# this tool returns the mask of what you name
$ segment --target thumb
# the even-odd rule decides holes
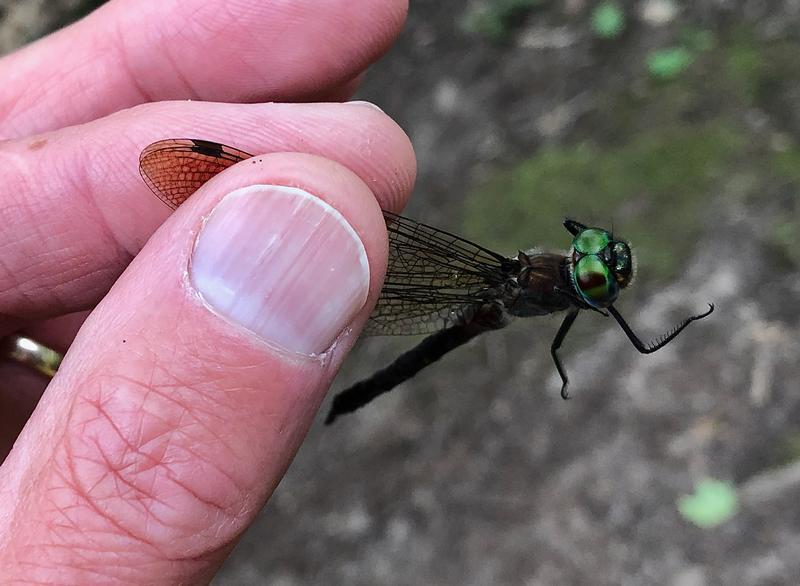
[[[263,156],[233,167],[207,184],[161,227],[86,322],[57,375],[4,465],[0,477],[0,568],[0,583],[19,579],[83,583],[95,580],[123,580],[133,583],[193,582],[210,578],[279,481],[299,445],[341,361],[367,317],[378,295],[386,257],[385,225],[373,193],[356,175],[332,161],[308,155],[282,153]]]

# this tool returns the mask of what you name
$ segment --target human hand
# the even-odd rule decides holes
[[[68,354],[0,469],[0,581],[171,583],[209,580],[282,477],[344,355],[362,327],[378,295],[386,258],[386,236],[380,208],[399,210],[409,195],[414,175],[414,156],[405,134],[379,110],[364,104],[237,104],[224,102],[335,100],[349,95],[360,72],[385,50],[402,25],[407,3],[402,0],[251,0],[238,2],[113,0],[85,20],[0,60],[4,91],[0,98],[0,182],[0,337],[19,330]],[[174,137],[204,137],[263,154],[214,178],[167,220],[168,211],[139,179],[138,153],[152,141]],[[0,362],[0,450],[6,452],[45,386],[36,374],[12,363]],[[164,102],[182,97],[208,101]]]

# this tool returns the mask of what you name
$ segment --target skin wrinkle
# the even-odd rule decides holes
[[[185,96],[189,99],[203,101],[202,93],[196,90],[184,72],[181,68],[171,50],[170,46],[162,47],[161,56],[169,65],[171,69],[171,73],[180,83],[182,87],[182,91],[178,92],[180,95]],[[134,75],[131,70],[131,75]]]
[[[142,458],[152,466],[137,467],[137,472],[149,471],[156,468],[161,462],[161,458],[152,455],[144,451],[143,447],[138,447],[127,439],[124,433],[117,425],[106,409],[102,408],[102,402],[94,403],[90,400],[86,402],[93,406],[98,412],[97,422],[104,420],[108,423],[130,452]],[[135,460],[126,465],[119,467],[112,464],[101,444],[95,440],[96,447],[99,453],[104,459],[111,472],[123,472],[127,467],[142,464],[141,460]],[[105,480],[101,476],[94,485],[87,488],[87,492],[91,493],[96,488]],[[120,479],[126,484],[148,496],[152,496],[144,491],[136,488],[126,480]],[[166,430],[160,435],[167,436],[170,434],[171,430]],[[125,460],[125,454],[119,454],[119,460]],[[162,452],[161,457],[166,449],[166,446]]]
[[[24,301],[30,301],[25,292],[20,290],[21,282],[16,279],[12,279],[11,276],[15,274],[11,267],[2,259],[6,256],[2,252],[3,248],[0,246],[0,274],[9,276],[6,278],[0,278],[0,283],[7,281],[5,280],[11,281],[10,286],[0,288],[0,299],[6,296],[13,292],[22,296]],[[4,317],[11,317],[15,314],[0,311],[0,315]]]
[[[121,571],[136,577],[143,563],[138,560],[128,560],[114,552],[109,552],[115,555],[109,556],[111,559],[99,564],[90,558],[85,557],[85,565],[77,564],[71,558],[66,562],[70,565],[65,567],[61,556],[58,561],[45,564],[45,560],[38,558],[34,561],[20,560],[16,563],[22,566],[27,566],[44,570],[56,570],[63,579],[66,570],[75,570],[83,574],[108,578],[112,578],[118,581],[122,579]],[[46,544],[47,551],[56,550],[63,550],[69,553],[76,551],[75,545]],[[95,553],[103,553],[105,549],[99,548],[95,550],[87,550]],[[30,575],[26,575],[25,584],[29,583]],[[81,575],[82,581],[87,577]],[[52,581],[46,584],[53,585]]]
[[[126,440],[132,451],[143,456],[153,464],[153,468],[163,464],[170,447],[170,444],[174,439],[176,433],[191,439],[192,434],[186,434],[184,430],[187,426],[183,422],[184,417],[192,415],[192,410],[184,408],[181,412],[175,425],[175,430],[165,430],[156,437],[167,436],[167,443],[160,451],[160,457],[154,457],[144,451],[146,444],[155,442],[154,437],[138,447]],[[200,501],[224,512],[225,506],[221,504],[202,498],[185,483],[179,480],[179,475],[175,474],[169,466],[164,466],[168,478],[194,496]],[[189,443],[183,450],[194,456],[187,461],[210,463],[201,452],[195,452]],[[213,433],[213,429],[205,425],[196,417],[192,417],[192,421],[197,424],[201,430]],[[237,490],[241,490],[232,476],[218,468],[223,475]],[[134,466],[140,462],[132,462],[118,471],[122,471],[129,466]],[[233,498],[234,503],[241,502],[241,497]],[[115,427],[119,434],[122,435],[122,431]],[[147,414],[153,417],[159,417],[155,414]],[[147,468],[137,470],[142,473]],[[230,447],[221,442],[224,447]],[[113,424],[109,417],[109,423]],[[141,433],[139,439],[143,439]],[[154,476],[153,482],[157,481]]]
[[[25,224],[23,218],[29,215],[33,218],[28,207],[23,202],[28,201],[14,197],[29,192],[28,173],[27,165],[24,158],[16,154],[8,152],[3,143],[0,147],[0,165],[3,169],[5,197],[14,198],[10,204],[6,204],[4,198],[0,214],[3,225]],[[22,288],[22,278],[2,259],[10,257],[7,252],[0,256],[0,283],[12,282],[18,288]],[[0,291],[0,300],[13,288],[3,287]],[[19,246],[19,240],[12,242],[8,242],[7,247]],[[25,301],[31,301],[23,290],[22,294]],[[9,218],[9,211],[14,211]],[[5,246],[1,246],[4,251]]]
[[[81,174],[62,173],[58,176],[71,187],[71,193],[89,204],[80,208],[90,211],[88,220],[97,230],[102,239],[100,248],[107,251],[118,251],[119,262],[110,264],[120,267],[115,271],[109,271],[105,266],[90,272],[80,270],[81,265],[89,266],[96,264],[96,250],[84,256],[72,254],[73,262],[53,265],[54,269],[48,276],[48,282],[39,284],[32,290],[24,290],[23,282],[28,280],[27,274],[12,270],[5,262],[1,266],[4,275],[0,282],[17,282],[17,289],[4,289],[0,294],[0,299],[9,295],[23,298],[27,302],[40,296],[52,298],[52,305],[48,311],[66,312],[73,308],[74,291],[81,290],[91,292],[96,289],[105,290],[106,286],[90,288],[82,286],[82,282],[98,275],[108,276],[105,280],[109,287],[130,259],[129,255],[122,251],[98,209],[88,185],[80,181]],[[58,223],[59,218],[55,217],[53,222],[41,222],[42,218],[52,217],[53,210],[39,209],[49,198],[28,197],[15,207],[22,218],[18,223],[31,227],[35,232],[28,232],[23,240],[17,240],[14,244],[17,250],[28,242],[35,243],[33,261],[27,264],[34,273],[43,259],[37,259],[37,254],[51,255],[50,247],[46,246],[41,254],[42,242],[64,239],[63,230]],[[42,190],[30,184],[22,173],[17,172],[12,175],[20,184],[20,188],[12,188],[6,193],[15,194],[35,193]],[[6,151],[4,161],[21,159]],[[4,170],[4,174],[10,174],[8,165]],[[39,317],[34,314],[27,314],[27,317]],[[35,172],[26,176],[39,176]]]
[[[133,541],[153,550],[157,559],[166,560],[170,559],[159,545],[140,536],[123,526],[123,524],[101,509],[98,505],[95,499],[81,489],[77,480],[77,473],[73,464],[81,459],[69,454],[68,446],[64,446],[65,454],[71,477],[75,479],[74,483],[62,474],[58,474],[64,483],[64,487],[70,488],[75,496],[79,498],[86,508],[92,511],[98,519],[104,520],[117,530],[117,535],[124,536]],[[60,509],[54,502],[54,508]]]
[[[23,137],[30,134],[31,128],[37,129],[37,122],[32,122],[19,105],[22,98],[33,94],[41,97],[40,101],[63,103],[65,96],[70,101],[89,104],[96,108],[97,97],[87,93],[87,89],[95,89],[97,78],[96,72],[99,68],[108,71],[104,61],[98,62],[87,57],[93,54],[92,47],[79,46],[74,49],[85,56],[85,59],[65,60],[57,70],[49,70],[46,77],[26,75],[26,82],[30,84],[32,79],[37,81],[38,85],[33,88],[28,87],[27,92],[20,92],[14,99],[15,107],[4,116],[2,124],[4,128],[11,126],[16,130],[11,136],[16,137]],[[43,130],[48,131],[53,128],[82,123],[84,119],[75,120],[68,117],[72,115],[70,110],[62,111],[56,109],[50,113],[54,118],[53,123]],[[111,76],[106,81],[120,94],[118,80]],[[38,111],[27,101],[21,106],[26,110]],[[53,36],[54,43],[64,33],[63,29]],[[97,42],[94,35],[85,34],[85,38],[90,38],[93,43]],[[83,71],[93,72],[85,81]],[[101,46],[93,50],[105,51],[107,47]],[[86,28],[82,22],[72,27],[79,26]],[[22,51],[36,50],[29,47]],[[17,129],[21,123],[23,129]],[[108,92],[106,87],[104,94]]]
[[[89,510],[93,511],[96,517],[107,522],[117,530],[119,535],[123,535],[131,540],[152,548],[157,551],[157,548],[152,544],[139,538],[117,523],[116,520],[107,515],[98,507],[94,501],[82,492],[77,483],[70,479],[77,479],[74,468],[75,459],[69,455],[69,446],[63,446],[66,462],[66,466],[70,473],[69,479],[64,473],[59,471],[58,476],[64,484],[58,488],[66,488],[70,490],[74,496],[80,499],[80,503],[84,504]],[[56,510],[60,508],[55,502],[51,502]]]
[[[135,99],[131,86],[121,83],[123,81],[118,74],[119,63],[113,62],[111,58],[98,61],[91,57],[98,55],[113,54],[114,50],[104,35],[91,35],[84,52],[86,56],[82,68],[88,74],[74,78],[74,87],[73,91],[75,98],[88,105],[93,105],[96,109],[104,102],[107,95],[108,89],[115,90],[127,101]],[[110,111],[120,108],[116,103],[111,103],[106,106]],[[106,80],[105,84],[96,82],[98,78]],[[84,118],[73,122],[76,123],[85,122]],[[62,126],[68,126],[68,121],[64,120]],[[70,79],[65,79],[65,84],[69,83]],[[107,84],[108,88],[103,86]]]
[[[187,402],[192,404],[192,410],[196,413],[218,418],[226,425],[236,412],[230,411],[229,417],[226,400],[216,400],[215,397],[219,394],[218,383],[226,381],[238,373],[250,370],[258,372],[263,371],[264,363],[257,363],[243,367],[233,364],[219,363],[199,358],[210,354],[204,349],[199,348],[194,340],[187,341],[180,338],[180,332],[177,331],[178,341],[162,349],[162,355],[169,356],[174,354],[177,346],[188,356],[197,358],[189,361],[196,366],[188,370],[189,377],[180,376],[174,369],[167,368],[158,362],[157,357],[160,351],[154,350],[148,358],[140,354],[138,358],[143,362],[152,364],[146,384],[150,391],[156,393],[165,400],[181,406],[177,393],[184,389],[191,392],[193,399]],[[147,337],[153,340],[148,347],[157,348],[161,345],[159,335]],[[119,378],[138,385],[142,383],[123,375]],[[202,403],[196,401],[197,396],[201,396],[205,399]],[[207,403],[211,406],[207,411],[202,406]],[[239,390],[251,392],[253,391],[244,387]],[[226,389],[225,393],[234,389]],[[162,388],[167,392],[161,393]]]
[[[62,507],[58,509],[55,509],[55,513],[59,516],[60,521],[53,519],[48,522],[48,527],[64,530],[72,530],[77,532],[81,530],[78,524],[67,514],[74,507]],[[51,547],[68,547],[72,544],[63,545],[63,544],[52,543]],[[58,535],[58,531],[53,534]]]
[[[202,101],[209,98],[203,96],[201,92],[195,91],[193,84],[189,84],[184,71],[179,67],[182,57],[173,55],[173,49],[192,46],[200,54],[207,50],[208,43],[204,41],[210,41],[211,29],[203,32],[202,28],[207,28],[199,25],[201,31],[191,30],[185,24],[189,22],[196,22],[198,19],[186,19],[178,25],[170,21],[160,21],[159,26],[158,44],[161,54],[166,54],[172,72],[196,100]],[[193,12],[189,13],[193,16],[203,11],[205,7],[197,6]],[[165,25],[172,25],[171,30],[165,31]],[[180,93],[170,89],[171,94]],[[198,44],[198,35],[201,39]],[[220,8],[217,4],[214,8]]]
[[[92,485],[82,489],[82,493],[86,499],[98,488],[108,480],[107,476],[98,475],[97,481]],[[98,452],[102,457],[102,461],[109,472],[113,472],[113,466],[106,455],[98,441],[93,441]],[[117,496],[121,502],[127,502],[123,497],[128,493],[120,488],[117,477],[112,475],[112,479],[114,479],[117,490]],[[85,457],[73,457],[73,462],[85,462],[96,466],[101,461]],[[111,497],[103,498],[96,498],[92,497],[94,502],[99,503],[111,500]],[[131,486],[127,483],[123,481],[127,486],[135,491],[135,487]]]
[[[210,419],[215,418],[220,420],[220,423],[226,424],[229,422],[226,418],[219,416],[219,408],[225,406],[215,402],[217,408],[202,409],[199,404],[193,404],[191,409],[187,408],[176,398],[170,394],[180,390],[180,385],[175,386],[162,384],[155,384],[151,381],[148,385],[149,389],[148,394],[155,394],[161,399],[168,402],[172,402],[176,405],[183,408],[185,412],[193,414],[194,423],[200,426],[200,429],[207,431],[213,431],[213,427],[205,425],[198,415],[205,415]],[[162,434],[158,434],[148,438],[144,443],[149,443],[159,438]],[[166,392],[161,392],[163,388]],[[164,433],[169,433],[166,429]],[[234,450],[230,450],[232,455]],[[153,416],[158,417],[155,413]],[[165,419],[161,420],[166,423]]]
[[[198,494],[183,482],[178,480],[180,474],[176,474],[169,466],[164,466],[165,473],[172,483],[181,488],[185,493],[189,494],[195,499],[207,507],[218,508],[216,516],[222,519],[215,522],[215,525],[225,524],[235,527],[241,527],[244,525],[243,521],[243,516],[248,514],[252,510],[252,506],[246,505],[240,497],[234,498],[233,502],[237,504],[236,509],[227,508],[217,503],[204,498]],[[162,522],[153,512],[152,508],[147,505],[146,499],[142,502],[142,495],[153,499],[157,502],[161,502],[156,497],[155,492],[148,494],[141,485],[137,483],[136,479],[130,480],[125,473],[126,465],[122,465],[115,463],[99,443],[94,446],[105,459],[104,468],[119,481],[132,490],[137,498],[145,508],[145,510],[160,522]],[[117,426],[112,412],[108,410],[112,408],[106,405],[106,401],[101,397],[92,402],[92,406],[96,408],[100,416],[104,417],[113,430],[117,437],[123,440],[127,449],[131,453],[138,454],[147,461],[153,461],[152,453],[147,453],[143,451],[141,446],[133,445],[126,438],[124,431]],[[180,406],[181,402],[174,395],[175,388],[191,388],[191,382],[181,381],[172,373],[165,371],[153,376],[157,376],[163,380],[165,372],[170,374],[168,378],[172,379],[168,386],[148,384],[148,394],[154,394],[162,398],[167,398],[170,402]],[[240,483],[235,482],[233,478],[226,472],[222,472],[228,481],[233,483],[238,490],[242,490]],[[84,499],[89,499],[93,498],[90,490],[85,488],[80,491]],[[185,409],[180,412],[179,421],[184,420],[188,412]],[[86,426],[91,424],[89,421],[81,422],[81,426],[86,434]],[[118,488],[116,492],[125,498],[123,488]],[[181,439],[176,441],[183,446],[186,442]],[[159,451],[162,455],[168,447],[168,446]],[[203,425],[202,429],[208,430],[212,429]],[[72,458],[77,461],[77,457],[73,452]],[[163,479],[155,479],[154,477],[153,482],[159,482]],[[219,436],[214,435],[216,440],[222,440]],[[211,464],[206,460],[200,459],[206,464]],[[108,389],[109,385],[107,383],[102,386]],[[124,460],[126,456],[122,455],[119,459]],[[116,526],[120,523],[112,519]],[[192,453],[191,447],[189,447],[187,452]],[[97,482],[101,482],[105,479],[101,478]],[[220,547],[226,546],[227,542],[221,545]],[[127,466],[137,464],[133,462]],[[108,514],[103,516],[108,519]],[[170,437],[170,442],[174,439]],[[138,473],[142,472],[141,468]],[[168,558],[172,559],[173,555]],[[158,456],[154,459],[158,460]],[[158,462],[154,465],[158,466]]]
[[[28,317],[48,318],[51,314],[60,315],[91,309],[93,305],[93,299],[106,293],[120,273],[110,267],[103,267],[96,270],[80,272],[77,267],[68,273],[54,273],[54,277],[64,274],[79,273],[74,276],[53,284],[41,283],[32,296],[41,298],[48,294],[54,298],[47,308],[43,308],[35,313],[27,313]],[[75,290],[83,291],[80,299],[74,299]]]
[[[112,249],[118,253],[117,258],[122,264],[116,263],[120,268],[120,274],[123,267],[127,266],[135,254],[125,249],[118,240],[108,223],[106,217],[101,213],[102,207],[99,202],[94,190],[98,186],[90,182],[87,174],[81,172],[75,173],[66,172],[61,174],[60,178],[67,180],[73,191],[79,198],[85,202],[86,219],[97,230],[102,234],[103,244],[108,243]],[[78,159],[75,163],[78,169],[91,168],[91,161]],[[89,157],[87,153],[81,152],[78,157]]]
[[[229,1],[213,5],[213,10],[208,10],[209,6],[198,5],[195,10],[188,13],[184,20],[187,26],[181,27],[181,31],[192,29],[192,33],[199,31],[204,34],[194,36],[201,40],[203,46],[213,46],[215,42],[225,40],[231,29],[239,27],[246,29],[254,18],[258,18],[258,14],[254,14],[255,11],[246,12],[241,9],[243,3]],[[207,17],[207,12],[212,12],[211,18]],[[253,6],[249,1],[244,6]],[[198,50],[203,50],[203,47],[197,47]]]
[[[228,461],[234,461],[233,459],[237,458],[236,450],[225,441],[223,437],[215,433],[215,427],[210,424],[204,423],[201,419],[197,418],[197,423],[203,431],[207,432],[217,440],[219,446],[222,446],[229,455]],[[252,487],[247,487],[232,474],[220,467],[215,468],[223,477],[229,481],[239,494],[247,494],[252,491]],[[204,462],[210,465],[212,464],[202,453],[189,449],[187,450],[195,455],[194,460]],[[230,425],[230,420],[223,420],[221,425],[217,427],[220,429],[225,429]],[[211,416],[217,415],[215,411],[211,410],[202,413]],[[276,415],[268,418],[262,418],[262,421],[270,420],[278,417]],[[240,497],[234,500],[234,502],[242,502],[246,499]],[[191,410],[196,413],[199,410],[195,407]],[[251,444],[245,443],[245,448],[249,448]],[[268,450],[264,455],[272,453]]]
[[[171,437],[178,433],[185,435],[182,430],[187,426],[184,423],[184,416],[189,412],[188,408],[182,406],[183,409],[178,417],[178,421],[174,429],[170,429],[167,419],[156,413],[148,412],[147,415],[151,418],[156,420],[163,425],[164,429],[154,434],[146,434],[144,429],[145,425],[144,417],[140,418],[137,430],[136,445],[138,445],[137,451],[145,455],[153,462],[158,462],[164,459],[169,449],[169,442]],[[157,458],[145,452],[151,446],[158,447],[157,443],[162,440],[166,440],[167,444],[162,447]],[[157,394],[156,389],[152,388],[146,392],[141,409],[144,410],[144,404],[150,394]],[[158,398],[164,398],[164,394],[160,394]]]
[[[141,486],[124,478],[121,472],[125,469],[125,465],[121,467],[112,462],[108,455],[99,442],[95,439],[94,443],[98,453],[101,457],[107,471],[116,488],[116,494],[99,500],[111,502],[119,501],[133,508],[137,512],[142,512],[146,515],[145,522],[149,524],[149,519],[155,519],[162,527],[169,525],[154,512],[152,506],[148,506],[148,502],[152,501],[174,512],[178,509],[162,499],[157,498],[155,489],[148,492]],[[100,477],[94,486],[98,487],[107,480],[107,477]],[[163,465],[154,464],[151,468],[144,469],[156,471]],[[158,480],[156,475],[152,475],[151,484],[151,489]],[[141,504],[141,511],[133,504]],[[91,461],[87,457],[84,461]],[[141,541],[146,539],[140,536]],[[87,496],[91,491],[87,490]],[[144,535],[149,534],[145,530]]]
[[[38,557],[49,564],[58,564],[57,568],[63,569],[60,564],[68,563],[70,568],[93,573],[98,573],[102,575],[106,572],[112,572],[108,576],[119,576],[123,573],[129,573],[146,561],[140,556],[133,556],[125,555],[125,551],[108,550],[107,543],[103,541],[103,535],[95,536],[84,532],[81,536],[85,540],[90,540],[94,547],[86,547],[82,544],[42,544],[48,555]],[[104,554],[102,563],[98,563],[98,554]]]
[[[88,299],[79,305],[72,295],[75,290],[84,291],[84,296],[91,299],[93,293],[101,295],[109,289],[100,283],[112,283],[119,274],[105,268],[81,272],[77,266],[70,270],[66,269],[62,272],[55,272],[50,275],[54,278],[60,278],[55,284],[42,283],[26,294],[32,299],[41,298],[48,296],[53,298],[48,308],[33,312],[16,311],[15,315],[30,318],[48,318],[51,314],[60,315],[89,309],[93,306]],[[81,284],[87,282],[86,287]]]
[[[14,124],[9,122],[14,112],[18,109],[20,101],[27,95],[23,92],[19,92],[9,98],[5,96],[4,100],[9,100],[6,102],[0,101],[0,128],[6,129],[10,127],[14,129],[12,136],[18,136],[23,133],[18,131]],[[0,135],[5,139],[8,137],[5,135]]]
[[[126,44],[126,37],[122,28],[127,24],[123,22],[115,21],[113,26],[108,27],[108,32],[117,42],[113,43],[111,49],[117,56],[116,60],[120,71],[130,85],[136,95],[133,99],[133,103],[144,103],[157,102],[155,95],[151,94],[139,81],[138,76],[134,74],[133,69],[129,60],[128,51]]]
[[[147,557],[141,552],[137,550],[131,550],[129,541],[114,547],[119,536],[117,534],[104,531],[88,530],[79,527],[76,532],[80,537],[79,541],[72,540],[62,543],[39,544],[49,550],[62,550],[68,553],[75,551],[81,552],[82,556],[93,565],[106,566],[108,558],[113,558],[118,564],[120,560],[130,560],[138,565],[147,561],[154,562],[159,562],[162,558],[154,557]],[[103,563],[99,564],[96,556],[90,557],[82,552],[106,554]],[[95,547],[90,547],[86,545],[91,544]]]
[[[77,546],[74,544],[60,544],[50,543],[46,545],[48,550],[62,550],[68,553],[70,558],[77,554],[78,560],[74,560],[70,559],[70,562],[73,567],[79,569],[88,569],[91,571],[92,564],[94,566],[93,559],[87,556],[86,552],[96,553],[104,550],[100,549],[91,549],[81,545]],[[81,565],[77,562],[82,562],[85,564]]]
[[[207,5],[201,5],[184,15],[180,28],[160,33],[155,41],[171,67],[172,77],[177,79],[198,99],[208,99],[207,93],[195,87],[179,64],[186,56],[179,49],[197,46],[200,52],[217,38],[221,42],[229,36],[232,28],[251,29],[251,23],[263,18],[264,8],[257,4],[246,3],[243,8],[235,11],[228,3],[212,8]],[[243,85],[238,100],[257,100],[267,96],[285,95],[288,89],[288,82],[282,82],[280,90],[276,87],[274,68],[264,69],[262,55],[244,49],[227,56],[229,61],[237,73],[233,86]],[[280,39],[297,35],[297,30],[304,26],[314,12],[315,6],[294,3],[284,8],[274,5],[270,5],[270,26],[259,32],[260,37]],[[308,50],[315,65],[305,79],[315,80],[312,88],[307,88],[301,93],[317,92],[320,88],[333,86],[353,76],[355,69],[344,65],[340,59],[335,62],[336,68],[326,71],[324,79],[319,79],[319,71],[326,70],[317,63],[327,53],[336,53],[332,46],[329,51]],[[368,53],[366,57],[353,60],[359,68],[375,58]],[[333,19],[336,13],[332,7],[325,10],[325,18]],[[337,68],[345,68],[342,75],[330,75]],[[266,88],[266,92],[247,89],[252,86]],[[161,26],[171,23],[171,19],[158,21]],[[381,42],[381,46],[387,45],[391,37],[386,35],[387,39]],[[283,60],[283,68],[288,68],[289,58]],[[348,39],[346,47],[357,44]],[[299,65],[307,70],[307,62]],[[248,80],[243,83],[237,83],[241,79]]]
[[[83,305],[78,305],[75,300],[67,299],[65,294],[60,310],[59,315],[73,313],[92,309],[91,300],[97,296],[103,296],[109,288],[104,284],[113,282],[120,274],[111,267],[104,267],[96,268],[87,260],[85,270],[80,271],[76,268],[77,275],[63,283],[57,283],[48,289],[58,292],[63,288],[68,288],[67,291],[78,289],[85,292],[86,300]],[[48,316],[48,312],[44,312],[44,316]]]
[[[71,569],[77,570],[82,574],[89,574],[89,576],[110,579],[118,580],[119,579],[116,574],[110,572],[111,567],[107,567],[105,572],[102,568],[97,568],[85,566],[78,566],[71,564]],[[64,570],[63,566],[56,567],[52,566],[39,566],[33,562],[29,564],[41,568],[39,569],[57,570],[58,575],[63,575]],[[42,582],[29,582],[27,578],[24,583],[29,584],[40,584],[50,586],[54,585],[52,581]],[[82,576],[81,579],[87,579],[88,576]]]
[[[60,515],[60,518],[65,520],[64,524],[60,524],[54,520],[48,521],[48,527],[64,530],[71,530],[82,536],[81,542],[76,543],[71,540],[61,543],[48,543],[46,547],[53,548],[63,548],[68,551],[75,549],[79,551],[89,550],[87,551],[117,553],[110,549],[109,538],[119,536],[115,533],[111,533],[107,531],[89,530],[85,527],[80,526],[68,513],[75,509],[79,511],[83,510],[82,506],[77,504],[53,509],[54,513]],[[87,539],[89,543],[100,545],[97,549],[92,549],[87,547]],[[127,546],[120,548],[121,552],[130,552]],[[56,537],[60,535],[58,531],[51,533]],[[102,539],[93,536],[98,533]]]
[[[95,65],[93,61],[88,60],[84,62],[78,61],[64,63],[57,71],[46,77],[26,76],[26,83],[36,83],[25,92],[20,94],[14,102],[14,109],[8,112],[0,123],[0,127],[6,129],[9,125],[16,131],[5,135],[14,138],[24,138],[28,131],[27,127],[31,125],[29,117],[24,111],[30,109],[30,104],[26,101],[21,106],[21,98],[31,95],[39,95],[43,101],[57,101],[67,99],[71,101],[86,101],[82,89],[77,85],[70,82],[74,79],[81,79],[81,70],[91,70]],[[60,122],[56,122],[55,126],[59,126]],[[55,117],[60,118],[56,111]],[[69,93],[65,97],[65,92]]]
[[[118,427],[109,413],[100,406],[98,409],[132,453],[142,456],[152,464],[152,468],[163,466],[169,478],[192,494],[196,496],[200,501],[220,509],[224,509],[224,505],[205,500],[197,495],[184,484],[177,480],[177,476],[169,467],[164,465],[164,459],[176,434],[180,434],[188,439],[192,435],[184,433],[185,426],[182,425],[183,418],[192,412],[187,408],[183,408],[173,429],[166,429],[155,437],[166,436],[167,442],[160,450],[160,454],[155,456],[144,451],[146,444],[137,446],[125,438],[124,432]],[[239,488],[234,480],[230,475],[223,472],[224,476],[237,488]],[[121,472],[128,466],[120,468],[114,468],[113,472]],[[192,453],[188,443],[184,450]],[[202,430],[211,431],[209,427],[201,426]],[[156,438],[151,438],[147,443],[154,443]],[[194,461],[206,461],[195,456]],[[138,472],[147,471],[149,468],[141,468]],[[139,464],[136,460],[127,466]],[[194,421],[200,422],[193,417]],[[148,413],[149,417],[154,415]],[[162,417],[162,421],[167,422]],[[101,446],[96,446],[102,450]],[[150,497],[154,496],[146,493]],[[237,496],[234,501],[238,500]]]
[[[107,148],[107,141],[101,133],[83,132],[80,140],[85,144],[84,152],[91,153],[91,164],[81,170],[86,176],[87,184],[94,187],[89,189],[91,201],[98,206],[101,200],[95,192],[99,189],[109,189],[109,180],[116,180],[121,171],[131,174],[134,181],[141,180],[135,169],[130,169],[131,161],[131,154],[141,150],[141,146],[135,137],[127,133],[118,133],[114,140],[118,148],[112,149]],[[136,125],[142,118],[147,119],[148,114],[145,109],[141,117],[138,113],[150,104],[136,106],[110,115],[103,120],[111,124],[119,122],[123,125]],[[111,189],[120,190],[129,186],[131,181],[130,177],[127,182],[122,182],[111,186]],[[132,250],[122,247],[130,256],[138,253],[139,249]],[[70,163],[67,171],[75,169],[75,165]],[[72,136],[66,138],[64,142],[71,142]],[[150,192],[145,186],[141,192]],[[95,122],[91,122],[86,124],[90,126]]]

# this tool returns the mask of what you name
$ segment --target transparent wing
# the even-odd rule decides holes
[[[155,194],[170,208],[175,209],[202,185],[225,169],[252,156],[246,152],[214,142],[196,139],[169,139],[150,144],[140,155],[140,173],[145,182]]]
[[[385,282],[375,309],[364,331],[369,335],[402,335],[432,333],[453,324],[469,320],[475,308],[496,296],[498,290],[518,269],[512,260],[455,235],[388,212],[384,212],[389,239],[389,258]]]
[[[496,296],[498,287],[520,271],[514,261],[450,233],[384,211],[389,239],[389,258],[386,279],[376,307],[365,329],[367,335],[402,335],[430,333],[470,319],[475,308]],[[170,208],[175,209],[207,181],[226,168],[253,156],[249,153],[215,142],[196,139],[170,139],[152,143],[140,155],[140,172],[146,184]]]

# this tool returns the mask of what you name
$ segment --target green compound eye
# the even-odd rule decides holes
[[[576,251],[583,254],[596,254],[602,252],[610,242],[610,238],[609,233],[604,230],[594,228],[590,228],[580,232],[573,240],[573,246]]]
[[[585,302],[594,307],[600,308],[607,307],[617,299],[619,288],[609,268],[602,260],[595,256],[584,256],[577,261],[573,273],[575,286]]]

